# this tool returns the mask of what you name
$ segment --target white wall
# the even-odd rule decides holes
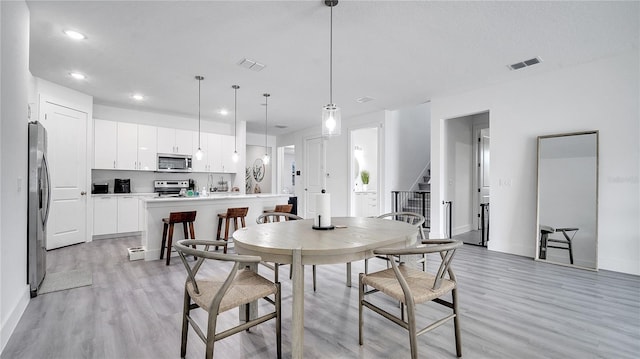
[[[29,92],[32,88],[32,78],[28,69],[29,43],[29,11],[24,1],[1,1],[0,6],[0,35],[1,39],[0,76],[0,146],[1,150],[0,159],[0,319],[0,353],[6,345],[29,301],[29,287],[27,283],[27,189],[28,103],[35,97]]]
[[[598,262],[601,269],[640,274],[640,191],[639,187],[640,163],[639,121],[640,115],[639,55],[637,50],[592,62],[455,95],[433,98],[431,103],[432,113],[432,206],[431,237],[437,237],[443,234],[443,209],[440,202],[448,197],[443,175],[446,141],[444,135],[444,122],[448,119],[489,110],[491,131],[491,239],[488,249],[531,257],[535,254],[536,235],[536,138],[540,135],[600,129],[600,172],[599,179]]]
[[[121,108],[110,106],[94,104],[94,118],[105,120],[134,123],[162,127],[174,128],[195,131],[199,130],[197,117],[191,117],[138,110]],[[201,117],[201,132],[208,132],[229,135],[234,135],[233,129],[234,123],[217,121]]]
[[[392,211],[391,191],[398,190],[411,190],[417,182],[421,181],[421,177],[430,162],[431,154],[430,146],[431,140],[431,104],[427,102],[413,107],[405,108],[394,111],[386,111],[384,134],[385,147],[383,153],[384,163],[380,170],[384,174],[383,201],[384,213]]]

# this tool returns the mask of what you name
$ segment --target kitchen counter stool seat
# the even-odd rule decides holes
[[[189,239],[189,235],[195,240],[194,223],[196,216],[196,211],[190,211],[186,212],[171,212],[168,218],[162,218],[163,226],[163,231],[160,256],[163,260],[165,248],[167,248],[166,266],[170,264],[171,252],[174,228],[175,224],[183,223],[184,239]]]
[[[216,240],[223,240],[227,243],[223,246],[223,250],[226,255],[227,251],[229,235],[229,228],[232,222],[235,230],[246,227],[246,223],[245,219],[247,215],[249,207],[239,207],[237,208],[228,208],[226,213],[220,213],[217,215],[218,219],[218,227],[217,231]],[[222,228],[223,224],[223,219],[225,228],[224,233],[224,237],[221,237]],[[215,246],[215,250],[217,250],[219,246]],[[241,224],[241,227],[238,225]]]

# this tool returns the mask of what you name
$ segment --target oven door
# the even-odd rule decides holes
[[[163,154],[158,154],[158,172],[192,172],[192,160],[191,156],[187,155]]]

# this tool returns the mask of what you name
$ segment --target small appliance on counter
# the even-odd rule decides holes
[[[114,179],[114,193],[131,193],[130,179]]]
[[[96,183],[92,184],[92,194],[107,194],[108,192],[108,183]]]

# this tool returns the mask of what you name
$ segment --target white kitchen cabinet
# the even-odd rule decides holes
[[[235,137],[227,135],[221,135],[221,147],[220,152],[221,154],[222,172],[229,173],[236,173],[237,169],[237,163],[233,161],[233,154],[235,150]]]
[[[223,172],[222,152],[222,136],[224,135],[210,133],[208,137],[208,144],[210,153],[209,160],[209,172],[214,172],[218,173]]]
[[[117,197],[117,233],[135,232],[139,230],[138,209],[138,198],[134,196],[124,196],[120,197]]]
[[[154,171],[157,167],[156,144],[156,127],[130,123],[98,120],[96,119],[94,123],[94,169],[101,169],[149,170]]]
[[[379,215],[377,196],[377,192],[355,192],[356,210],[356,216],[361,217],[370,217]]]
[[[93,168],[100,169],[115,169],[117,160],[117,122],[95,119],[94,122],[94,164]]]
[[[118,169],[122,169],[133,170],[137,169],[137,143],[138,125],[134,123],[129,123],[119,122],[117,125],[117,159],[116,163]]]
[[[93,198],[94,206],[93,214],[94,216],[93,235],[99,235],[117,233],[118,202],[116,198],[112,196],[97,196]]]
[[[162,153],[177,154],[192,155],[193,137],[193,131],[159,127],[157,131],[157,152]]]
[[[94,205],[93,235],[100,235],[121,233],[134,232],[139,231],[139,203],[138,196],[110,196],[97,196],[93,197]]]
[[[155,171],[157,168],[157,127],[145,125],[138,125],[137,140],[137,169],[142,170]]]
[[[193,132],[192,149],[193,154],[192,163],[192,170],[196,172],[209,172],[210,164],[210,152],[208,142],[209,133],[200,133],[200,138],[198,132]],[[196,159],[195,155],[198,149],[199,143],[200,143],[200,147],[203,152],[203,156],[201,160]]]

